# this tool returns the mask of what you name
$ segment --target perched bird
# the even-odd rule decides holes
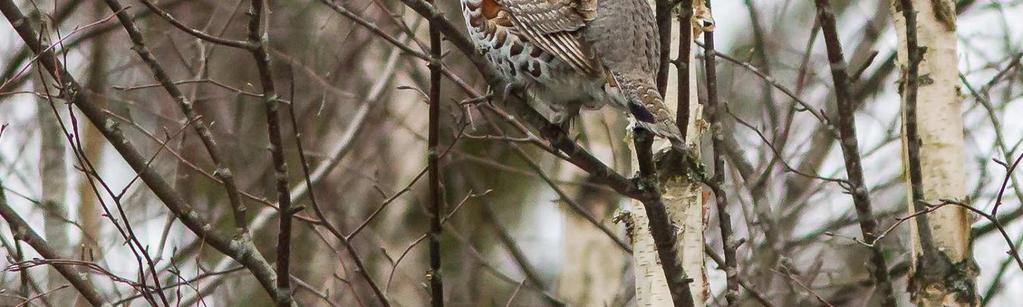
[[[497,69],[510,86],[524,90],[528,104],[556,124],[565,124],[577,115],[581,108],[596,109],[608,104],[628,112],[636,125],[670,141],[677,149],[685,148],[683,138],[656,88],[655,79],[659,64],[659,44],[654,16],[651,8],[645,0],[460,0],[469,35],[479,50]]]

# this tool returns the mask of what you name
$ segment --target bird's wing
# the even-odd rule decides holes
[[[593,73],[599,68],[591,53],[576,32],[586,26],[586,22],[594,17],[597,0],[484,0],[495,1],[510,12],[514,26],[531,42],[550,54],[567,63],[576,70],[587,73]]]

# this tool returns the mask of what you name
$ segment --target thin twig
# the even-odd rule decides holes
[[[1023,262],[1015,245],[1005,229],[997,219],[995,216],[960,201],[945,199],[941,199],[941,204],[949,204],[958,206],[966,209],[992,222],[1002,235],[1009,248],[1008,254],[1014,259],[1021,270],[1023,270]]]
[[[280,101],[275,87],[268,50],[269,36],[267,32],[269,22],[264,26],[262,20],[268,9],[264,7],[264,0],[250,0],[250,19],[248,25],[248,41],[256,47],[250,50],[256,63],[263,94],[263,101],[266,117],[270,151],[274,172],[275,184],[280,212],[278,237],[277,238],[276,288],[272,296],[276,304],[281,307],[296,305],[290,293],[290,268],[292,217],[291,200],[288,181],[288,169],[283,147],[279,110]]]
[[[786,271],[784,272],[773,269],[771,270],[785,277],[812,295],[822,304],[831,307],[835,306],[826,300],[818,293],[809,287],[790,273]]]
[[[155,78],[175,101],[188,120],[196,122],[194,127],[216,168],[214,174],[223,182],[234,213],[235,223],[240,234],[248,231],[245,220],[245,213],[246,209],[242,203],[240,194],[231,170],[223,159],[223,154],[215,140],[207,122],[195,111],[192,103],[177,86],[146,45],[142,33],[134,23],[133,18],[117,0],[105,0],[106,3],[115,14],[127,33],[134,45],[133,49],[150,70]]]
[[[441,218],[444,203],[441,196],[440,175],[437,147],[439,141],[441,80],[441,35],[435,21],[431,20],[429,24],[430,46],[431,57],[429,62],[430,78],[428,121],[428,150],[427,148],[429,175],[430,230],[429,241],[430,265],[429,277],[431,293],[431,307],[444,307],[443,271],[441,269],[441,252],[440,241],[442,233]]]
[[[735,306],[738,302],[740,291],[739,286],[738,265],[736,255],[738,247],[738,242],[733,236],[731,216],[728,210],[727,196],[721,186],[724,182],[725,171],[724,145],[723,116],[725,112],[718,101],[715,42],[714,37],[714,31],[706,31],[704,35],[705,50],[704,63],[704,69],[707,81],[707,93],[706,112],[710,120],[712,141],[712,159],[714,174],[710,180],[713,184],[709,185],[714,193],[723,245],[723,252],[725,260],[726,286],[725,296],[728,306]],[[712,10],[711,5],[711,0],[706,0],[705,4],[708,10]],[[705,26],[709,27],[711,24],[705,22]]]
[[[799,104],[802,108],[799,110],[809,112],[828,129],[826,130],[833,135],[836,135],[834,128],[823,113],[815,107],[801,98],[791,90],[781,84],[771,76],[763,72],[751,64],[741,61],[722,53],[715,52],[712,56],[724,59],[729,62],[733,63],[742,67],[753,73],[764,80]],[[705,49],[708,49],[706,45],[697,42],[697,44]]]
[[[237,238],[232,235],[218,231],[203,217],[159,174],[148,166],[147,161],[131,143],[116,124],[107,124],[113,121],[88,95],[84,95],[83,89],[57,58],[51,49],[42,46],[38,39],[38,35],[31,27],[12,0],[0,0],[0,10],[14,27],[18,35],[39,59],[42,65],[48,73],[60,82],[62,96],[81,111],[110,142],[113,147],[149,188],[182,222],[188,229],[204,240],[205,243],[239,262],[249,270],[267,293],[275,293],[274,282],[276,275],[249,238]]]
[[[756,301],[762,305],[766,307],[772,307],[774,306],[766,296],[756,289],[745,279],[739,279],[740,285],[745,289],[747,293],[751,294]],[[725,260],[721,256],[716,253],[710,245],[705,244],[704,249],[706,254],[720,267],[725,267]]]
[[[34,231],[28,223],[17,214],[17,212],[8,205],[2,182],[0,182],[0,216],[12,227],[12,231],[17,238],[33,247],[39,255],[48,260],[66,259],[58,254],[58,252],[45,241],[39,234]],[[72,266],[58,265],[52,266],[75,287],[89,303],[95,306],[101,306],[106,304],[106,300],[84,275],[80,274]],[[0,7],[5,15],[9,14],[7,2],[0,2]]]
[[[543,171],[539,164],[534,161],[518,144],[512,143],[508,143],[518,157],[527,163],[530,169],[554,191],[562,201],[569,205],[573,212],[577,213],[585,219],[592,225],[596,227],[620,248],[627,253],[633,253],[631,247],[615,234],[612,230],[608,228],[592,215],[581,205],[570,196],[548,175]],[[502,137],[508,135],[504,130],[487,117],[489,123],[493,129],[497,131]],[[482,115],[487,116],[487,112]]]
[[[298,122],[294,104],[290,105],[290,116],[296,145],[299,155],[304,177],[303,185],[299,185],[291,191],[292,201],[296,203],[307,194],[316,216],[322,221],[322,225],[343,244],[354,262],[358,273],[364,278],[378,300],[381,306],[391,306],[385,294],[371,276],[362,259],[350,241],[330,221],[319,205],[314,193],[314,184],[326,176],[330,169],[336,166],[352,147],[355,135],[363,128],[370,105],[376,102],[393,75],[396,67],[397,53],[393,52],[388,57],[383,75],[377,81],[370,90],[364,103],[359,108],[355,116],[347,128],[341,143],[331,156],[331,160],[323,164],[314,171],[310,172],[309,166],[299,132]]]
[[[143,4],[159,16],[170,23],[177,28],[197,38],[213,43],[230,47],[248,50],[252,50],[258,46],[248,41],[226,39],[211,35],[199,30],[194,29],[184,24],[173,17],[170,13],[159,8],[151,0],[140,0]]]
[[[558,126],[550,123],[525,103],[519,103],[517,95],[508,95],[515,103],[504,103],[514,108],[518,116],[531,126],[539,130],[541,135],[553,146],[568,156],[566,160],[591,174],[597,182],[605,183],[623,195],[642,201],[648,208],[651,228],[655,243],[659,246],[659,253],[666,278],[673,293],[672,297],[677,306],[691,306],[693,302],[691,293],[686,283],[683,271],[677,259],[676,251],[675,232],[666,213],[665,207],[655,186],[631,181],[619,174],[589,153],[573,140]],[[470,60],[493,88],[506,88],[504,83],[493,66],[484,59],[465,35],[460,32],[437,8],[424,0],[401,0],[405,5],[430,21],[447,40]],[[647,157],[647,161],[652,161],[652,157]]]

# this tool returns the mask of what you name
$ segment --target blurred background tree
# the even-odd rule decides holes
[[[65,306],[104,302],[116,305],[270,306],[292,300],[299,306],[423,306],[430,302],[430,191],[426,176],[430,79],[428,23],[411,0],[269,1],[253,12],[254,1],[154,1],[4,0],[0,4],[7,22],[0,22],[0,193],[0,256],[0,305]],[[678,245],[698,305],[730,305],[720,212],[729,212],[737,291],[733,306],[796,305],[872,306],[885,304],[871,249],[885,261],[895,303],[928,305],[909,282],[929,267],[914,266],[917,218],[955,211],[960,239],[963,253],[949,255],[958,271],[977,275],[971,291],[982,306],[1013,306],[1023,283],[1013,246],[1023,241],[1019,162],[1023,107],[1023,1],[915,1],[917,45],[926,49],[914,79],[901,1],[716,1],[711,4],[714,31],[697,35],[689,56],[680,56],[690,24],[682,8],[667,10],[674,30],[671,60],[690,59],[687,74],[670,65],[669,102],[690,100],[690,139],[720,187],[691,184],[700,206],[686,223],[676,218],[679,237],[703,233]],[[444,33],[438,141],[443,231],[440,238],[444,300],[448,306],[629,306],[651,302],[647,291],[660,273],[642,270],[635,214],[642,207],[597,177],[552,153],[542,135],[510,106],[485,98],[490,85],[450,32]],[[569,138],[625,178],[636,174],[627,120],[615,110],[585,111],[568,132]],[[921,158],[924,207],[914,207],[910,172],[901,139],[907,80],[917,80],[922,157],[937,157],[961,170],[935,175]],[[865,237],[862,212],[849,193],[853,180],[841,142],[842,98],[851,103],[863,180],[877,232]],[[288,290],[277,291],[278,207],[286,197],[293,207]],[[961,134],[961,154],[927,147],[927,126]],[[439,10],[460,34],[465,31],[457,1],[437,1]],[[848,89],[840,92],[830,51],[840,41]],[[271,146],[266,110],[276,104],[281,146]],[[287,195],[279,193],[274,152],[287,164]],[[830,40],[820,2],[832,12],[836,40]],[[930,175],[960,183],[955,190],[931,186]],[[928,104],[928,88],[941,89],[942,105]],[[708,71],[714,71],[716,95],[708,91]],[[211,158],[207,138],[216,142],[219,158]],[[231,206],[233,190],[245,212]],[[274,85],[276,96],[265,94],[267,81]],[[132,38],[126,20],[141,34]],[[154,61],[168,78],[159,80]],[[152,63],[138,53],[149,49]],[[15,11],[27,18],[14,24]]]

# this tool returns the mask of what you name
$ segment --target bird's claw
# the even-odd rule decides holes
[[[508,83],[504,88],[502,95],[502,99],[506,99],[511,96],[515,93],[520,91],[524,88],[519,84],[513,83]]]

